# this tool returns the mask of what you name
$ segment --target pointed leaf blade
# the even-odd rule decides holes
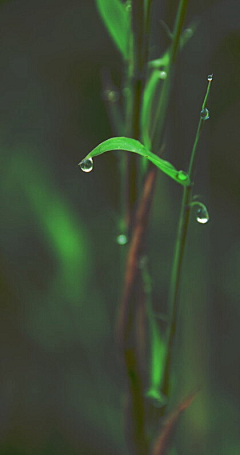
[[[96,0],[97,7],[104,23],[107,29],[115,44],[125,59],[129,58],[128,57],[129,51],[129,45],[131,33],[130,22],[130,16],[123,3],[119,0]]]
[[[187,186],[191,184],[189,176],[183,171],[178,171],[172,164],[164,160],[155,154],[150,151],[143,145],[138,141],[134,139],[125,137],[115,137],[107,140],[101,143],[90,152],[79,164],[80,166],[82,162],[93,158],[108,151],[116,151],[120,150],[135,153],[149,160],[163,172],[177,182],[184,186]]]

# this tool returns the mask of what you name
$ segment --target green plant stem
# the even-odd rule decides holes
[[[118,321],[118,341],[125,367],[128,386],[128,412],[127,416],[128,428],[128,437],[131,447],[137,455],[147,455],[148,451],[148,445],[145,433],[145,414],[143,394],[144,391],[141,370],[137,357],[138,349],[135,347],[133,331],[139,304],[138,300],[139,296],[138,290],[142,288],[142,281],[139,268],[139,260],[141,256],[146,234],[151,204],[153,196],[157,170],[153,165],[147,174],[142,195],[136,215],[136,222],[129,250],[126,267],[123,295],[119,310]]]
[[[132,57],[130,58],[128,71],[129,79],[129,84],[131,88],[131,95],[129,101],[127,124],[128,124],[127,132],[127,136],[131,137],[135,139],[140,139],[140,115],[142,98],[142,94],[144,86],[144,65],[145,67],[144,55],[144,0],[133,0],[132,5],[132,30],[133,36]],[[138,164],[135,156],[127,155],[126,191],[126,199],[127,213],[126,217],[129,230],[131,231],[133,224],[134,212],[138,195]]]
[[[180,0],[177,13],[174,27],[173,36],[170,52],[170,56],[168,64],[166,69],[167,76],[163,83],[161,94],[158,106],[157,105],[155,120],[153,124],[152,133],[153,140],[152,141],[153,145],[153,149],[157,154],[162,144],[164,131],[167,115],[170,95],[172,84],[175,63],[180,42],[181,33],[185,17],[187,7],[188,3],[188,0]]]
[[[192,184],[184,188],[179,220],[174,256],[170,287],[169,304],[170,311],[172,312],[168,338],[167,350],[163,381],[162,391],[165,396],[169,397],[170,381],[170,371],[174,338],[177,324],[178,304],[178,300],[182,267],[185,248],[188,229],[192,195],[192,189],[193,183]],[[191,181],[192,183],[194,178],[196,159],[196,152],[200,137],[204,121],[206,121],[200,117],[200,118],[191,154],[188,172]],[[202,110],[205,109],[209,93],[211,81],[208,84],[207,91],[202,106]]]
[[[123,299],[121,303],[119,320],[120,330],[120,349],[122,353],[127,376],[128,390],[128,404],[126,417],[128,430],[128,439],[132,452],[137,455],[148,455],[148,444],[145,433],[145,413],[143,393],[143,382],[141,368],[138,356],[139,340],[134,340],[134,322],[136,325],[143,307],[139,304],[142,300],[142,282],[138,267],[139,252],[144,242],[144,235],[142,231],[146,232],[145,223],[141,215],[141,210],[146,211],[144,203],[137,215],[137,221],[134,226],[136,203],[138,199],[139,181],[138,163],[135,156],[131,154],[127,156],[126,177],[126,223],[132,240],[129,252],[129,259],[127,263]],[[144,9],[144,0],[132,0],[132,26],[133,40],[132,57],[128,64],[129,85],[131,89],[131,95],[129,99],[127,118],[127,136],[139,140],[141,136],[140,125],[140,117],[145,78],[145,73],[147,53],[146,48],[147,43],[146,36]],[[135,336],[140,336],[137,329]],[[143,203],[147,197],[143,196]],[[147,202],[152,190],[150,190]],[[149,201],[146,207],[150,207]]]
[[[144,60],[147,66],[148,62],[149,50],[150,34],[151,16],[152,0],[148,0],[146,7],[145,24],[145,50],[144,48],[145,53]]]
[[[138,312],[138,296],[139,281],[141,277],[138,270],[138,261],[139,253],[133,255],[133,251],[142,251],[143,247],[143,242],[146,232],[146,224],[143,219],[141,222],[137,222],[135,230],[133,232],[133,239],[132,248],[129,253],[128,265],[126,270],[125,287],[123,298],[120,308],[119,325],[120,347],[123,357],[128,380],[128,426],[131,430],[129,436],[131,445],[137,455],[147,455],[148,447],[145,432],[145,416],[143,392],[143,386],[140,369],[137,359],[137,351],[132,341],[131,331],[133,330],[134,312]],[[147,66],[144,60],[148,54],[144,47],[148,41],[144,35],[144,0],[133,0],[132,7],[133,54],[133,60],[129,64],[129,75],[131,72],[131,108],[129,112],[130,127],[129,132],[130,137],[136,139],[140,139],[140,120],[141,106],[145,80],[145,70]],[[128,157],[127,176],[128,213],[127,220],[130,227],[134,218],[134,208],[137,197],[137,175],[136,164],[133,158]],[[187,4],[187,0],[182,0],[180,4],[177,16],[173,41],[171,51],[169,70],[171,72],[174,64]],[[171,78],[169,77],[167,92],[162,92],[162,98],[163,113],[160,108],[160,112],[166,119],[166,114],[171,84]],[[148,16],[147,25],[149,20],[150,9],[148,9]],[[151,205],[147,202],[147,211]],[[161,127],[162,132],[164,125],[164,121]],[[140,236],[137,232],[141,232]]]
[[[187,235],[189,221],[190,209],[189,205],[191,198],[191,193],[192,187],[190,186],[184,189],[180,212],[177,236],[175,247],[173,266],[171,280],[169,302],[170,311],[172,312],[168,338],[165,366],[163,378],[162,393],[167,397],[169,397],[170,377],[170,370],[174,338],[176,330],[177,312],[177,305],[182,266],[183,259]]]

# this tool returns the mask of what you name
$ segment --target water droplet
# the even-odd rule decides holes
[[[205,224],[209,221],[209,215],[207,210],[206,207],[202,207],[197,210],[197,214],[196,219],[198,223]]]
[[[208,79],[207,77],[208,81],[212,81],[213,77],[213,74],[208,75]]]
[[[114,103],[118,101],[119,99],[119,93],[115,90],[114,90],[107,89],[103,91],[102,95],[103,99],[109,102],[113,102]]]
[[[202,110],[200,115],[201,117],[201,119],[205,120],[209,119],[210,115],[209,114],[209,110],[206,108]]]
[[[159,74],[159,78],[163,80],[167,78],[167,72],[165,71],[160,71]]]
[[[128,241],[128,239],[126,235],[124,234],[120,234],[118,235],[116,240],[119,245],[125,245]]]
[[[91,158],[87,158],[89,159],[86,159],[80,162],[79,165],[82,171],[87,173],[92,171],[93,169],[93,159]]]
[[[177,178],[182,181],[183,181],[187,180],[188,176],[188,174],[187,174],[183,171],[179,171],[177,175]]]

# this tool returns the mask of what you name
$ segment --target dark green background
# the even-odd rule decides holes
[[[95,145],[112,135],[101,94],[100,74],[103,67],[111,68],[115,84],[119,83],[122,73],[121,58],[111,41],[100,19],[93,0],[13,0],[0,3],[0,116],[1,172],[0,277],[1,294],[0,321],[0,455],[118,455],[127,454],[123,436],[122,407],[124,386],[115,343],[115,316],[121,293],[122,276],[120,270],[121,247],[116,244],[119,216],[119,178],[116,156],[110,153],[96,159],[94,171],[89,174],[80,173],[77,164]],[[171,455],[238,455],[240,451],[239,425],[240,421],[240,335],[240,228],[240,158],[240,4],[238,0],[206,1],[192,0],[188,10],[186,26],[196,17],[199,22],[196,33],[183,50],[177,68],[168,124],[165,156],[179,168],[186,169],[197,126],[199,111],[205,91],[207,74],[215,73],[209,104],[210,115],[199,144],[195,191],[209,208],[210,222],[199,226],[192,215],[183,276],[180,321],[175,360],[176,402],[200,386],[200,392],[180,423],[176,437],[178,450]],[[168,293],[169,277],[182,188],[159,172],[158,182],[149,232],[149,247],[153,281],[155,310],[164,308]],[[170,43],[159,21],[163,19],[172,28],[177,1],[155,2],[152,58],[158,58]]]

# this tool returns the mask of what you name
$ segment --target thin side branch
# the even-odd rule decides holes
[[[175,247],[173,266],[171,279],[169,301],[169,305],[171,313],[171,320],[168,339],[167,351],[163,381],[163,385],[162,392],[167,396],[169,395],[170,381],[170,372],[174,339],[176,330],[178,311],[178,298],[179,294],[183,260],[189,223],[190,209],[190,205],[192,197],[192,184],[184,189],[182,201],[176,242]],[[209,80],[205,97],[202,105],[202,109],[194,142],[191,154],[188,172],[191,181],[193,182],[195,170],[196,158],[196,152],[200,137],[203,125],[205,121],[201,116],[202,113],[206,107],[210,89],[211,81],[213,79],[207,79]]]

